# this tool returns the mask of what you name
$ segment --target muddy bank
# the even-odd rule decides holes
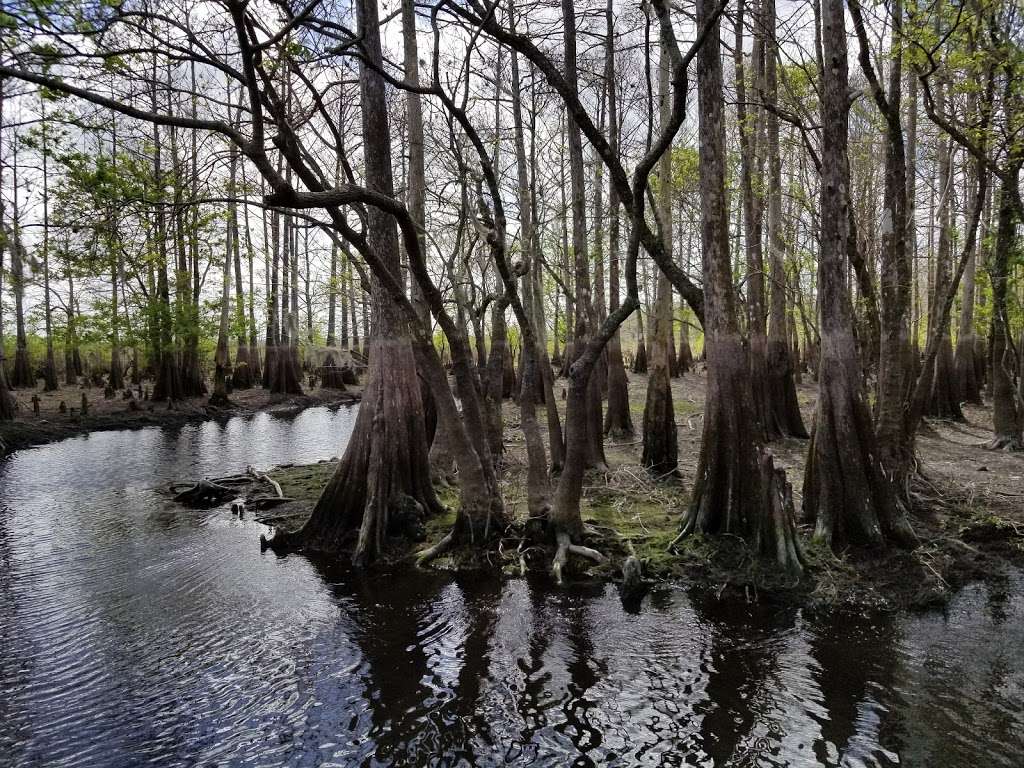
[[[301,395],[273,395],[262,389],[235,390],[225,408],[208,405],[208,397],[194,398],[172,403],[156,403],[141,399],[126,400],[119,394],[114,398],[104,398],[102,389],[95,388],[63,387],[52,393],[23,390],[15,391],[19,409],[14,421],[0,423],[0,456],[13,451],[57,441],[85,433],[156,426],[172,427],[207,420],[220,420],[263,412],[290,416],[310,407],[350,404],[361,400],[361,388],[352,388],[347,391],[318,388]],[[39,397],[39,415],[33,413],[33,395]],[[82,414],[82,397],[84,393],[88,404],[86,415]],[[66,407],[61,413],[60,403]]]
[[[811,530],[805,525],[801,530],[807,566],[802,579],[792,579],[752,555],[740,539],[728,537],[717,539],[694,536],[670,551],[687,498],[682,486],[655,482],[627,467],[608,476],[591,477],[585,490],[583,517],[590,534],[586,543],[609,557],[603,566],[572,558],[570,575],[574,581],[621,582],[624,562],[632,555],[640,562],[646,587],[661,583],[685,584],[712,593],[720,599],[754,603],[800,606],[811,609],[913,610],[943,607],[965,583],[1000,578],[1010,565],[1024,566],[1024,527],[1011,507],[989,508],[950,487],[913,521],[921,545],[912,551],[892,549],[880,554],[852,549],[837,555],[809,543]],[[278,466],[242,485],[229,484],[237,496],[252,500],[244,515],[288,532],[302,526],[337,464],[333,460],[315,464]],[[489,554],[487,566],[515,576],[549,573],[553,548],[526,535],[521,514],[496,551]],[[439,540],[451,526],[458,503],[457,491],[443,487],[439,493],[449,512],[425,521],[425,543]],[[413,568],[416,551],[427,545],[421,541],[394,540],[386,568]],[[450,570],[478,569],[481,564],[454,556],[440,558],[429,567]],[[511,510],[525,509],[513,492],[519,471],[511,465],[505,479]],[[282,502],[265,505],[268,489],[278,484]]]
[[[807,566],[802,579],[789,578],[752,555],[741,539],[692,537],[669,551],[694,483],[701,431],[705,380],[699,372],[673,381],[673,398],[679,438],[679,479],[655,479],[640,465],[641,439],[605,442],[611,473],[586,477],[581,512],[589,532],[587,545],[609,556],[606,565],[595,565],[572,558],[573,579],[617,580],[627,557],[635,555],[648,582],[680,581],[748,601],[789,603],[807,606],[847,606],[889,609],[942,606],[962,584],[998,576],[1008,564],[1024,564],[1024,456],[984,450],[982,445],[991,426],[991,409],[970,407],[965,422],[928,422],[917,443],[924,479],[917,485],[913,526],[921,544],[912,551],[893,549],[878,554],[852,548],[837,555],[812,544],[810,526],[800,528]],[[525,455],[515,403],[505,403],[506,441],[500,474],[506,506],[516,522],[489,563],[510,573],[550,570],[551,552],[548,543],[525,535]],[[288,501],[247,513],[259,521],[289,531],[302,526],[335,467],[334,461],[307,466],[282,466],[269,471]],[[772,443],[770,449],[793,483],[798,511],[807,441],[791,439]],[[449,513],[423,521],[426,543],[438,541],[450,528],[458,502],[457,490],[445,486],[437,490]],[[632,375],[630,389],[634,424],[641,424],[646,378]],[[411,562],[422,541],[392,541],[391,564]],[[809,424],[816,391],[811,383],[799,389],[799,400]],[[468,564],[449,557],[434,563],[435,568],[461,568]],[[249,495],[265,493],[265,488],[254,487]]]

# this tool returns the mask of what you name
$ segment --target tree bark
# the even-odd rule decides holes
[[[953,185],[952,139],[943,136],[937,148],[939,185],[942,191],[937,218],[938,230],[933,295],[929,305],[929,335],[939,335],[939,348],[934,363],[923,375],[929,377],[929,396],[926,404],[925,415],[947,419],[964,420],[955,383],[950,319],[948,315],[941,319],[939,308],[951,284],[953,255],[952,243],[953,231],[952,211]],[[941,112],[945,112],[946,84],[940,81],[936,96],[936,107]]]
[[[596,334],[597,320],[592,299],[586,218],[585,187],[582,142],[580,128],[574,120],[566,114],[569,151],[572,219],[572,246],[574,259],[575,325],[573,353],[570,357],[574,363],[592,336]],[[593,376],[589,382],[583,411],[566,411],[567,433],[575,431],[567,422],[572,418],[582,419],[585,423],[586,468],[607,471],[607,466],[603,446],[603,424],[600,380]],[[564,77],[572,93],[577,93],[576,24],[575,9],[571,0],[562,0],[565,65]]]
[[[822,36],[823,52],[821,121],[822,125],[820,248],[818,267],[821,345],[817,410],[804,481],[804,515],[815,523],[815,539],[835,549],[849,542],[881,547],[889,537],[908,543],[913,537],[882,467],[866,401],[853,328],[854,322],[847,280],[850,190],[847,149],[849,101],[846,33],[842,0],[822,0]]]
[[[787,283],[785,263],[785,245],[782,227],[782,165],[779,147],[779,119],[775,109],[768,108],[765,115],[768,164],[768,206],[767,229],[770,258],[770,296],[766,375],[768,431],[785,436],[805,438],[809,437],[799,407],[796,390],[794,357],[789,347],[786,315],[787,299]],[[777,77],[777,49],[775,0],[763,0],[762,26],[768,39],[765,52],[765,100],[773,108],[778,102]]]
[[[378,279],[373,280],[374,332],[371,338],[366,388],[353,432],[337,470],[322,493],[307,524],[294,536],[281,543],[334,554],[354,545],[354,561],[365,565],[382,555],[389,535],[409,533],[395,528],[393,511],[409,499],[419,516],[440,510],[431,481],[423,406],[408,321]],[[382,65],[377,0],[360,0],[357,4],[359,28],[368,62],[359,65],[366,177],[369,190],[394,198],[389,125],[384,79],[375,70]],[[394,217],[373,206],[368,209],[368,245],[391,275],[400,274],[399,243]],[[473,468],[460,466],[467,473]]]
[[[634,433],[629,400],[628,383],[622,354],[620,329],[616,330],[608,345],[608,399],[604,425],[605,434],[615,439],[626,439]],[[616,79],[614,0],[608,0],[606,8],[606,71],[609,139],[612,153],[618,158],[619,146],[618,90]],[[609,184],[609,311],[614,312],[620,306],[620,204],[617,185]]]
[[[1014,384],[1013,369],[1015,363],[1009,327],[1008,300],[1008,283],[1010,256],[1017,244],[1017,226],[1023,213],[1020,209],[1018,188],[1021,163],[1015,160],[1006,173],[999,191],[996,241],[989,269],[993,299],[990,332],[991,355],[990,372],[993,406],[993,439],[987,444],[990,449],[1021,450],[1024,446],[1022,439],[1022,417]]]
[[[962,288],[956,348],[954,362],[955,390],[958,400],[977,405],[982,405],[981,388],[982,383],[978,378],[977,353],[979,338],[975,329],[976,270],[979,259],[983,260],[984,244],[987,238],[987,221],[983,215],[981,235],[976,246],[969,255],[962,280]],[[976,188],[980,181],[977,177],[978,173],[971,173],[969,186]]]
[[[15,143],[12,160],[13,164],[13,214],[11,226],[4,234],[9,243],[11,258],[11,282],[15,298],[16,344],[14,364],[9,385],[14,389],[34,387],[36,383],[30,360],[26,333],[24,307],[25,275],[25,263],[27,255],[21,237],[18,192],[18,160],[17,143]]]
[[[762,199],[760,193],[755,193],[755,184],[760,187],[760,164],[758,156],[763,121],[756,108],[748,112],[746,77],[744,62],[744,22],[745,0],[740,0],[737,6],[734,53],[736,103],[740,149],[743,230],[746,262],[748,354],[754,423],[764,441],[781,437],[782,433],[774,429],[774,421],[769,418],[767,379],[767,342],[764,303],[765,288],[762,237]],[[754,41],[752,55],[755,85],[761,87],[764,51],[763,33],[759,32]],[[755,10],[756,28],[761,26]]]
[[[672,287],[667,277],[659,271],[657,282],[650,365],[643,421],[643,443],[641,463],[657,477],[678,473],[678,442],[670,379],[671,374],[670,341],[673,335],[672,324]],[[663,154],[658,167],[659,181],[657,193],[658,215],[661,239],[667,254],[672,254],[672,167],[671,148]],[[666,44],[663,40],[660,46],[660,59],[658,80],[660,127],[664,131],[670,118],[670,66]]]

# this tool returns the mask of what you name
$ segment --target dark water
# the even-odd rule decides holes
[[[667,588],[648,597],[639,613],[625,612],[614,590],[601,587],[556,591],[539,582],[430,575],[361,577],[296,556],[279,558],[258,548],[259,526],[220,510],[197,512],[171,507],[153,488],[170,480],[339,455],[355,412],[312,409],[291,420],[262,416],[175,429],[100,433],[17,454],[0,464],[0,765],[81,766],[191,765],[396,765],[1013,766],[1024,766],[1024,579],[1019,573],[962,591],[944,615],[810,618],[798,611],[726,606]]]

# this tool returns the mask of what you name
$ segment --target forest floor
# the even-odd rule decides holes
[[[144,380],[140,396],[138,388],[133,388],[133,400],[125,399],[121,391],[109,399],[105,398],[103,388],[64,384],[54,392],[43,392],[41,387],[33,390],[21,389],[13,392],[18,404],[17,414],[12,422],[0,423],[0,454],[55,441],[86,432],[137,428],[147,426],[173,426],[202,420],[220,419],[266,411],[281,414],[295,413],[312,406],[354,402],[360,400],[360,388],[354,387],[347,391],[319,388],[308,390],[303,395],[273,395],[259,387],[234,391],[229,397],[230,405],[223,407],[209,406],[209,395],[168,403],[157,403],[145,400],[154,382]],[[33,396],[39,396],[39,414],[34,413]],[[82,414],[82,395],[87,399],[87,414]],[[65,404],[65,412],[61,413],[60,403]]]
[[[640,560],[648,581],[683,581],[734,594],[740,599],[794,602],[813,607],[923,608],[943,605],[961,584],[985,578],[998,578],[1008,564],[1024,565],[1024,454],[986,451],[982,446],[991,433],[991,407],[966,407],[964,422],[928,421],[917,439],[923,479],[915,489],[915,507],[912,522],[921,544],[913,551],[890,549],[880,554],[851,549],[836,556],[810,544],[810,527],[800,526],[807,565],[803,578],[795,582],[750,554],[740,539],[689,537],[673,554],[668,552],[693,487],[700,445],[706,377],[698,370],[672,382],[679,441],[679,479],[654,479],[640,464],[640,436],[624,441],[605,441],[610,473],[589,475],[585,483],[582,515],[592,535],[587,543],[610,556],[604,567],[575,562],[577,578],[615,578],[631,549]],[[261,521],[290,530],[301,526],[335,465],[326,462],[317,465],[282,468],[271,472],[293,503],[256,515]],[[526,518],[525,453],[516,404],[505,405],[506,452],[502,479],[507,509],[520,524]],[[769,445],[792,484],[797,511],[801,506],[801,487],[808,441],[789,438]],[[524,566],[541,570],[551,565],[549,551],[522,558],[522,538],[517,532],[503,542],[505,569],[516,574]],[[646,376],[630,375],[631,418],[639,431],[647,383]],[[807,377],[797,393],[806,422],[810,427],[817,386]],[[428,540],[437,541],[455,519],[453,511],[427,522]],[[457,506],[457,492],[445,487],[439,494],[451,511]],[[451,558],[440,558],[433,567],[456,567]],[[565,382],[556,382],[556,396],[560,397]]]

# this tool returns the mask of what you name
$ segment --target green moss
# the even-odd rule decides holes
[[[675,556],[668,552],[668,546],[677,535],[681,512],[685,507],[685,499],[680,495],[666,495],[665,501],[653,501],[631,493],[603,492],[585,498],[582,514],[585,522],[607,536],[617,536],[623,543],[630,542],[637,558],[644,561],[648,576],[664,575],[673,572]]]
[[[325,462],[317,464],[290,467],[271,471],[270,476],[281,484],[284,495],[300,501],[316,501],[325,486],[336,468],[336,462]]]

